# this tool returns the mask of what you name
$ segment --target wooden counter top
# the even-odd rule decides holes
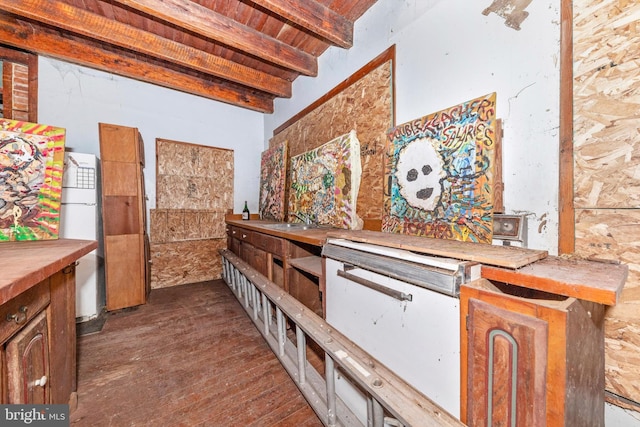
[[[0,242],[0,304],[3,304],[43,280],[97,248],[97,242],[90,240],[59,239],[53,240],[14,242]]]
[[[568,259],[551,256],[518,269],[508,269],[487,265],[482,266],[482,277],[491,280],[513,284],[528,288],[612,306],[617,303],[627,278],[629,266],[576,259]]]
[[[547,251],[513,247],[508,247],[493,245],[432,238],[364,230],[357,231],[349,230],[339,230],[333,229],[326,237],[351,240],[357,242],[365,243],[406,250],[414,252],[488,264],[514,268],[518,268],[544,258],[548,255]]]
[[[332,228],[324,228],[294,231],[290,232],[270,229],[264,226],[275,222],[255,220],[246,221],[238,220],[226,220],[230,224],[287,239],[321,246],[326,243],[327,238],[337,238],[401,249],[422,253],[482,263],[482,277],[488,279],[607,305],[616,305],[628,276],[628,266],[548,256],[547,251],[524,248],[491,245],[395,234],[364,230],[343,230]]]
[[[374,244],[428,254],[482,263],[481,277],[488,279],[523,287],[607,305],[616,305],[627,278],[628,266],[548,256],[546,251],[523,248],[502,246],[392,234],[368,231],[334,231],[326,237],[347,239],[355,241]]]
[[[268,225],[273,224],[277,224],[279,222],[263,220],[241,220],[227,219],[225,223],[243,228],[294,241],[305,243],[319,247],[323,246],[326,240],[327,233],[338,229],[327,227],[313,228],[305,230],[298,229],[290,231],[280,230],[269,228]]]

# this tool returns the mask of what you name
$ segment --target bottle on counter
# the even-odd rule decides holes
[[[247,201],[245,201],[244,207],[242,213],[242,219],[245,220],[249,220],[250,218],[250,212],[248,208]]]

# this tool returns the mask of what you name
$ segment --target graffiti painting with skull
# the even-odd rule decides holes
[[[385,193],[382,231],[472,242],[491,243],[493,208],[493,176],[496,94],[492,93],[395,127],[388,134],[389,144],[385,164],[385,176],[388,188]]]
[[[0,241],[43,240],[58,238],[59,220],[64,154],[65,129],[51,126],[6,119],[0,119]]]

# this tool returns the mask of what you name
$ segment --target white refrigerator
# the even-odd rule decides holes
[[[92,154],[65,152],[61,211],[60,216],[60,237],[73,239],[100,240],[99,193],[98,189],[99,177],[99,165],[97,157]],[[104,306],[104,275],[102,250],[100,243],[98,248],[80,259],[76,268],[76,321],[83,322],[96,318]]]

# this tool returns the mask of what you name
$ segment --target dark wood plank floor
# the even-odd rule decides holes
[[[102,332],[78,337],[78,407],[71,415],[71,424],[75,426],[282,426],[322,426],[319,420],[228,288],[221,280],[204,283],[152,290],[148,303],[133,310],[109,314]]]

